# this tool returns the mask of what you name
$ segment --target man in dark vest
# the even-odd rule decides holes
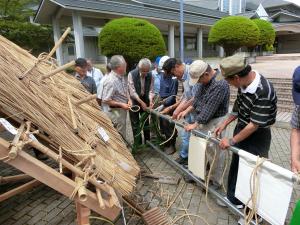
[[[134,112],[130,111],[130,117],[133,131],[134,139],[134,145],[137,146],[142,144],[142,133],[144,133],[144,142],[150,139],[149,118],[144,124],[143,132],[140,132],[139,123],[140,125],[140,118],[143,112],[149,107],[153,107],[153,99],[154,95],[153,84],[154,84],[153,77],[151,71],[151,62],[148,58],[144,58],[139,61],[137,68],[129,72],[128,77],[128,81],[130,97],[132,101],[132,105],[137,105],[141,108],[138,112]]]

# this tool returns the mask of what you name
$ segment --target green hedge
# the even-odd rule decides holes
[[[254,19],[253,21],[258,27],[260,31],[260,35],[259,38],[258,45],[267,45],[269,46],[274,44],[276,34],[274,29],[271,23],[265,20],[259,19]]]
[[[153,61],[157,56],[161,55],[165,55],[166,49],[164,41],[162,36],[160,32],[154,25],[149,22],[145,20],[132,18],[122,18],[113,20],[106,24],[102,30],[99,36],[99,46],[101,50],[101,53],[109,57],[118,54],[123,55],[129,65],[129,70],[135,64],[142,58],[148,58]]]
[[[259,40],[259,36],[260,34],[258,26],[254,22],[248,18],[241,16],[228,16],[217,21],[211,29],[209,33],[209,40],[208,38],[209,43],[215,44],[219,45],[223,47],[227,55],[230,55],[234,53],[234,51],[241,47],[252,47],[256,46]]]
[[[23,22],[4,20],[0,20],[0,34],[23,48],[29,50],[32,54],[36,55],[36,56],[42,52],[48,52],[54,45],[52,28],[49,26],[35,25],[27,22]]]

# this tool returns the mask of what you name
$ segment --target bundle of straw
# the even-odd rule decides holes
[[[98,106],[95,100],[78,106],[72,104],[73,113],[78,129],[78,134],[74,133],[72,120],[69,103],[73,103],[81,99],[85,98],[89,95],[80,82],[70,75],[64,72],[59,73],[50,78],[43,80],[40,78],[56,68],[56,66],[43,61],[38,63],[28,74],[24,79],[20,80],[17,78],[33,66],[37,60],[34,56],[3,37],[0,35],[0,80],[0,109],[10,112],[10,116],[14,116],[30,121],[40,129],[47,133],[54,142],[62,148],[64,156],[72,157],[74,165],[89,155],[96,154],[95,160],[96,169],[93,174],[105,181],[117,190],[123,195],[129,194],[134,189],[136,177],[139,172],[139,168],[136,162],[124,144],[121,137],[113,127],[112,123],[104,113],[100,111]],[[97,129],[100,125],[105,130],[110,138],[108,142],[103,141],[99,136]],[[85,166],[83,162],[82,169]]]

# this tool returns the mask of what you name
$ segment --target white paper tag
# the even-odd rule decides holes
[[[6,130],[12,134],[12,135],[16,135],[18,131],[16,128],[5,119],[4,118],[0,118],[0,122]],[[34,135],[33,134],[29,134],[29,137],[31,140],[38,141]]]
[[[123,169],[128,172],[132,171],[131,170],[131,166],[124,162],[123,161],[119,161],[118,163],[122,168]]]
[[[108,142],[109,138],[109,137],[105,130],[101,127],[99,127],[98,130],[99,135],[100,135],[105,142]]]

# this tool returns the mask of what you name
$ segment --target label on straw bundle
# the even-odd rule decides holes
[[[18,131],[17,130],[14,126],[5,119],[4,118],[0,118],[0,124],[9,132],[13,135],[16,135]],[[29,134],[29,138],[35,141],[38,141],[34,135],[33,134]]]
[[[108,142],[109,138],[109,137],[105,130],[101,127],[99,127],[98,130],[98,132],[102,139],[106,142]]]
[[[131,166],[126,163],[127,162],[119,161],[119,163],[118,163],[122,168],[123,169],[128,172],[132,171],[131,170]]]

